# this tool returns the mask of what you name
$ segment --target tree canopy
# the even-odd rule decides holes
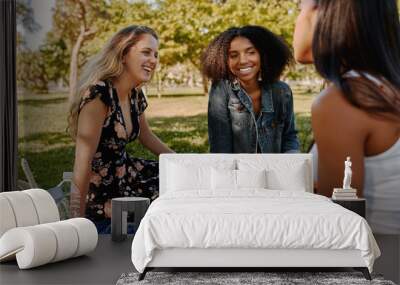
[[[247,0],[200,0],[196,1],[186,0],[101,0],[97,1],[81,0],[56,0],[55,6],[53,10],[53,26],[41,48],[34,53],[46,62],[40,72],[46,73],[43,80],[53,81],[68,78],[70,89],[74,92],[79,74],[79,70],[89,57],[98,52],[110,36],[123,27],[134,24],[138,24],[151,26],[160,36],[160,61],[161,69],[180,63],[191,65],[199,70],[201,54],[211,40],[218,34],[230,27],[247,25],[251,24],[264,26],[281,36],[290,44],[292,40],[295,19],[297,12],[295,0],[271,0],[267,1]],[[205,90],[207,88],[205,79],[203,81]]]

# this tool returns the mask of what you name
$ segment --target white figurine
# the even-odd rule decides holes
[[[350,161],[350,157],[347,157],[345,163],[344,161],[345,166],[344,175],[343,185],[343,189],[351,189],[352,170],[352,168],[351,170],[352,162]]]

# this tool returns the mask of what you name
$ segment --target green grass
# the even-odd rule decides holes
[[[311,119],[310,114],[297,114],[296,117],[296,127],[298,131],[298,137],[300,145],[300,148],[301,152],[308,152],[309,149],[313,141],[313,138],[311,124]]]
[[[18,139],[20,144],[33,143],[39,143],[44,146],[50,146],[56,144],[64,144],[71,143],[72,141],[70,137],[63,133],[52,132],[49,132],[45,133],[36,133],[27,137],[22,138]]]
[[[47,189],[56,185],[62,180],[62,171],[72,171],[73,166],[74,152],[73,142],[66,133],[48,132],[43,132],[28,136],[19,140],[19,156],[27,159],[39,187]],[[190,117],[156,118],[149,119],[149,124],[157,136],[177,153],[205,153],[209,152],[207,126],[207,119],[206,115],[199,115]],[[311,131],[310,118],[308,114],[297,114],[296,119],[299,139],[301,146],[301,151],[306,152],[312,139]],[[131,155],[148,159],[157,159],[156,157],[136,141],[131,143],[127,146],[127,150]],[[21,168],[19,178],[24,178]]]
[[[37,107],[44,106],[50,104],[56,104],[63,103],[67,102],[67,98],[53,98],[49,99],[31,99],[19,100],[18,103],[20,105]]]

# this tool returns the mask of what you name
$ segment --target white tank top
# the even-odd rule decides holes
[[[363,195],[366,200],[366,217],[374,233],[385,234],[400,234],[400,137],[389,149],[382,153],[377,155],[364,158],[364,184]],[[314,171],[314,179],[317,180],[318,158],[318,151],[316,143],[310,152],[313,154]],[[368,74],[364,73],[368,79],[379,85],[381,83],[379,79]],[[355,77],[360,76],[358,72],[354,71],[349,71],[343,76],[348,77]]]
[[[389,234],[400,234],[400,137],[395,144],[383,153],[373,156],[365,157],[364,162],[364,196],[367,201],[367,219],[374,233]]]

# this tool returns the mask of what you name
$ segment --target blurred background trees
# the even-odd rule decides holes
[[[200,60],[201,54],[210,41],[218,34],[230,27],[252,24],[265,26],[282,37],[291,45],[295,18],[298,13],[295,0],[272,0],[268,1],[246,0],[151,0],[100,0],[96,1],[82,0],[55,0],[52,19],[52,26],[45,40],[37,50],[26,48],[20,36],[18,46],[18,81],[25,90],[36,93],[47,93],[49,86],[68,87],[70,97],[75,91],[81,68],[91,56],[97,53],[111,35],[123,27],[134,24],[151,26],[160,35],[160,64],[152,84],[159,95],[165,85],[183,84],[200,87],[205,95],[208,90],[208,81],[200,75]],[[31,31],[40,28],[34,21],[29,1],[19,0],[19,19],[25,28]],[[295,66],[284,75],[289,79],[299,80],[316,76],[312,68]]]
[[[68,97],[74,94],[80,73],[85,63],[104,46],[105,42],[117,31],[129,25],[148,25],[158,33],[160,40],[160,63],[153,79],[145,88],[148,95],[157,95],[162,97],[148,96],[149,107],[145,111],[154,132],[177,153],[208,153],[207,114],[208,98],[202,95],[207,94],[208,82],[200,73],[200,60],[202,52],[215,36],[231,26],[262,25],[281,36],[291,46],[295,18],[298,12],[296,0],[98,0],[18,0],[18,33],[17,67],[19,156],[29,162],[33,175],[40,188],[51,188],[58,184],[64,171],[72,171],[74,152],[74,143],[67,133]],[[306,151],[312,139],[309,111],[313,99],[321,84],[312,66],[293,65],[284,75],[284,80],[288,81],[293,91],[297,125],[302,151]],[[129,154],[149,159],[158,159],[137,142],[128,144]],[[22,168],[19,169],[20,178],[24,176]],[[35,20],[40,21],[42,27]]]

